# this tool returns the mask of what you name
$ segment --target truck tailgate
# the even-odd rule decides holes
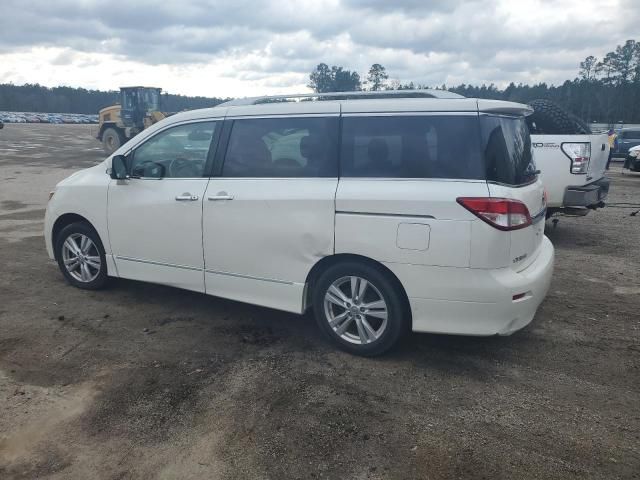
[[[609,147],[607,135],[605,132],[600,134],[593,134],[583,136],[590,140],[591,144],[591,156],[587,176],[587,182],[595,181],[603,177],[605,174],[609,153]]]
[[[546,188],[548,199],[548,208],[559,208],[564,206],[564,198],[568,187],[581,187],[597,181],[604,177],[609,151],[607,134],[551,135],[531,135],[534,160],[537,166],[541,171],[541,178]],[[572,163],[568,154],[564,152],[563,145],[569,143],[588,143],[590,147],[589,162],[586,174],[575,174],[570,171]]]

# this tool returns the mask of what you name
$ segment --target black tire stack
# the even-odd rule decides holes
[[[526,118],[531,134],[592,134],[591,129],[586,123],[574,115],[566,111],[552,101],[541,99],[530,101],[529,105],[534,109],[534,113]]]

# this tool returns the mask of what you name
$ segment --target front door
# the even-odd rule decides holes
[[[337,111],[333,116],[237,119],[233,122],[221,174],[210,179],[203,206],[203,227],[206,291],[210,294],[298,313],[302,312],[304,287],[308,272],[321,257],[333,254],[335,209],[334,204],[337,185],[337,140],[338,120]]]
[[[120,277],[165,284],[197,291],[204,291],[202,237],[202,202],[209,178],[205,173],[217,122],[208,121],[184,124],[168,128],[155,135],[134,149],[127,157],[131,178],[126,180],[112,180],[108,192],[108,225],[111,248]]]

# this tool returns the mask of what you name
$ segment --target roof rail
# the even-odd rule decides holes
[[[319,100],[360,99],[358,98],[380,98],[399,97],[414,98],[419,97],[445,99],[451,99],[466,98],[458,94],[444,90],[428,89],[420,89],[418,90],[400,90],[366,91],[334,92],[313,93],[250,97],[231,100],[218,105],[220,107],[249,105],[253,105],[265,103],[276,103],[292,101]]]

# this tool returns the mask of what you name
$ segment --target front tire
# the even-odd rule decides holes
[[[98,235],[93,228],[85,223],[74,223],[62,229],[55,240],[55,256],[59,267],[66,280],[72,285],[82,289],[94,290],[102,288],[108,282],[106,260],[103,246]]]
[[[341,348],[350,353],[363,356],[377,356],[390,349],[407,329],[409,321],[409,316],[404,306],[405,302],[399,286],[380,270],[364,263],[346,262],[328,268],[318,279],[313,290],[313,306],[316,320],[322,332]]]
[[[110,155],[122,145],[122,139],[119,133],[116,129],[112,128],[108,128],[103,132],[102,139],[103,147],[105,152]]]

